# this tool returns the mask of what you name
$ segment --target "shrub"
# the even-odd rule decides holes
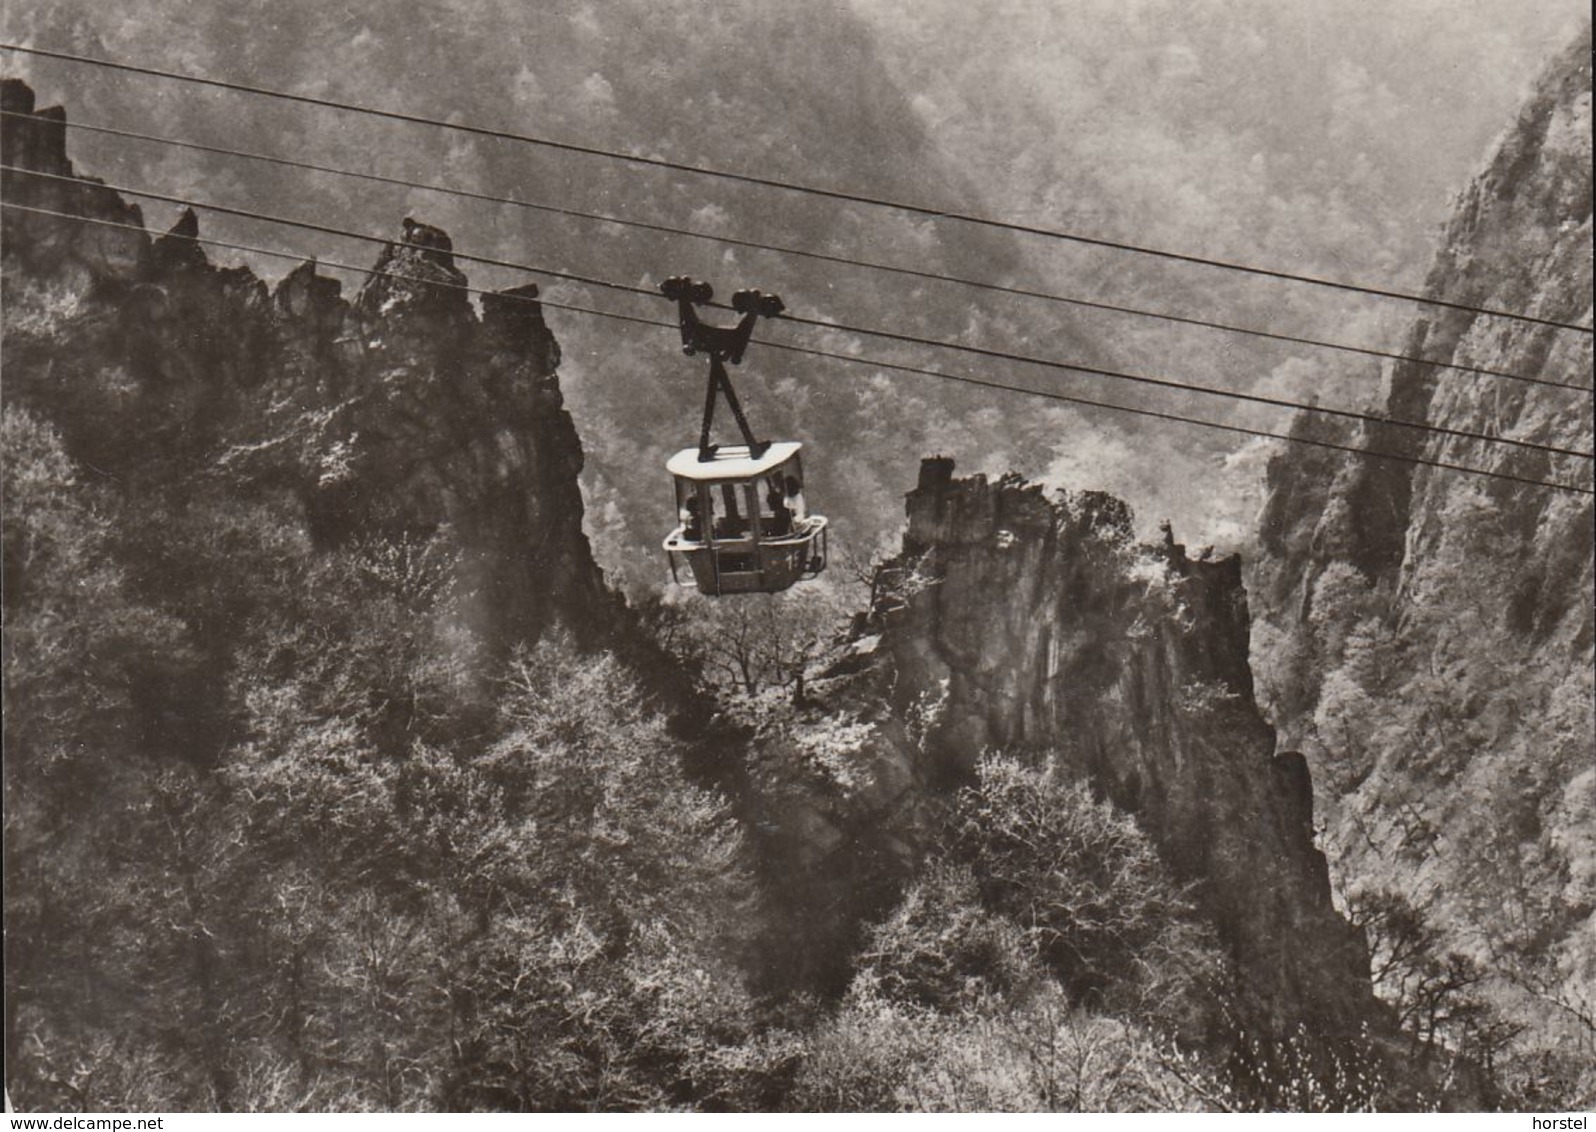
[[[1198,1021],[1208,984],[1220,964],[1209,932],[1200,925],[1151,844],[1132,819],[1065,778],[1055,762],[1031,768],[1010,757],[985,756],[977,766],[978,782],[959,793],[950,824],[948,855],[969,867],[985,905],[1014,919],[1035,951],[1078,1002],[1144,1015],[1157,1015],[1167,1027],[1185,1029]]]
[[[1022,995],[1046,977],[1028,948],[1024,933],[1013,921],[983,909],[973,876],[966,867],[933,862],[886,919],[872,929],[858,960],[857,993],[865,988],[884,1001],[954,1013],[984,999]]]

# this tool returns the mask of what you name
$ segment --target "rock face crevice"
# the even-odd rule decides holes
[[[55,423],[75,458],[128,486],[148,477],[228,484],[241,501],[260,491],[288,491],[300,500],[310,534],[327,546],[364,538],[424,538],[447,527],[459,554],[456,569],[465,617],[490,650],[499,654],[560,624],[583,640],[601,639],[619,624],[620,602],[606,589],[582,528],[581,445],[559,389],[559,346],[545,324],[534,285],[482,296],[479,316],[445,232],[408,217],[351,302],[339,283],[305,262],[270,287],[247,268],[219,268],[209,260],[194,212],[185,210],[169,232],[152,238],[139,211],[106,187],[7,172],[3,189],[7,202],[64,216],[7,208],[3,218],[6,298],[16,312],[38,310],[56,332],[10,333],[7,344],[7,399]],[[8,79],[2,91],[7,118],[3,160],[18,169],[74,176],[66,147],[66,116],[58,107],[39,111],[26,84]]]

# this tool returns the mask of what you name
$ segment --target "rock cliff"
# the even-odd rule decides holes
[[[36,411],[61,431],[72,457],[128,490],[222,480],[242,502],[255,492],[288,491],[300,501],[307,530],[323,545],[370,537],[423,538],[444,527],[452,530],[467,621],[497,653],[560,623],[589,641],[614,630],[619,609],[589,551],[577,478],[583,453],[558,384],[559,347],[542,318],[535,286],[482,295],[479,315],[443,231],[408,218],[351,303],[339,283],[305,262],[271,288],[248,269],[212,265],[191,211],[156,239],[144,232],[140,210],[106,188],[8,172],[3,185],[6,202],[103,224],[12,209],[4,211],[5,298],[16,315],[5,356],[8,402]],[[35,117],[6,119],[4,163],[21,169],[72,176],[61,109],[37,110],[25,83],[5,82],[4,106]]]
[[[1449,945],[1481,962],[1516,1017],[1537,1032],[1571,1023],[1596,995],[1596,860],[1596,753],[1592,747],[1592,497],[1398,462],[1292,448],[1272,459],[1260,535],[1266,553],[1251,581],[1261,613],[1258,670],[1276,726],[1309,757],[1326,822],[1326,846],[1340,891],[1396,890],[1442,925]],[[1547,70],[1479,176],[1463,192],[1428,279],[1429,294],[1449,301],[1500,308],[1587,327],[1591,326],[1591,46],[1589,28]],[[1590,451],[1592,437],[1591,334],[1437,308],[1414,321],[1404,353],[1561,383],[1570,389],[1400,362],[1385,374],[1384,409],[1391,416]],[[1377,427],[1349,439],[1369,450],[1438,458],[1524,477],[1590,487],[1591,461]]]
[[[954,478],[951,459],[925,460],[918,485],[907,499],[908,525],[901,554],[878,573],[874,606],[845,655],[813,686],[825,718],[795,728],[784,758],[811,758],[834,775],[843,802],[788,809],[775,819],[805,831],[818,873],[841,877],[871,861],[913,858],[935,808],[987,749],[1058,759],[1065,770],[1137,818],[1219,933],[1250,992],[1263,1007],[1262,1028],[1282,1034],[1301,1021],[1323,1035],[1351,1032],[1371,1014],[1365,953],[1333,907],[1324,859],[1314,845],[1311,786],[1302,756],[1276,752],[1274,735],[1254,703],[1248,660],[1249,617],[1238,558],[1191,557],[1172,537],[1155,547],[1135,543],[1128,508],[1114,497],[1092,492],[1053,498],[1019,479]],[[839,733],[839,720],[853,720],[851,736]],[[811,830],[832,827],[830,842]]]

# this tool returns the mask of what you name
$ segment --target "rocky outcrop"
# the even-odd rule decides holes
[[[957,773],[984,748],[1056,754],[1064,766],[1139,819],[1179,878],[1194,885],[1251,988],[1276,1011],[1277,1024],[1306,1019],[1333,1031],[1360,1017],[1360,951],[1332,907],[1325,864],[1313,842],[1311,787],[1300,755],[1276,753],[1274,735],[1255,706],[1247,650],[1249,620],[1239,558],[1192,559],[1171,536],[1163,546],[1138,547],[1123,503],[1095,492],[1054,500],[1019,479],[954,478],[951,460],[926,461],[918,487],[909,497],[904,554],[929,581],[883,612],[883,648],[895,673],[894,700],[900,712],[929,690],[946,688],[940,723],[924,747],[934,773]]]
[[[301,500],[309,531],[325,545],[362,537],[425,537],[446,526],[453,532],[468,621],[495,652],[561,624],[590,641],[614,630],[621,606],[605,587],[582,529],[581,446],[561,396],[556,369],[560,354],[531,285],[482,296],[479,316],[444,232],[408,218],[352,302],[343,299],[341,284],[304,263],[271,288],[247,269],[215,267],[199,241],[199,219],[186,210],[169,232],[151,240],[139,211],[102,186],[6,172],[4,225],[5,298],[15,314],[6,355],[7,396],[56,423],[77,460],[122,483],[224,478],[242,502],[252,492],[289,491]],[[4,163],[27,170],[73,177],[62,110],[37,110],[26,84],[5,82],[4,108],[34,117],[6,119]]]
[[[43,211],[31,214],[5,209],[6,258],[36,275],[84,286],[99,280],[136,277],[144,267],[150,240],[141,232],[78,222],[43,213],[62,213],[142,227],[141,211],[98,183],[80,184],[8,171],[0,175],[7,203]],[[5,165],[56,176],[76,175],[66,152],[67,117],[62,107],[37,108],[33,90],[20,80],[0,80],[0,108],[14,115],[35,115],[30,119],[7,116],[2,136]],[[24,241],[10,238],[24,230],[30,234]]]
[[[833,727],[851,703],[859,727],[846,794],[852,806],[815,870],[841,876],[860,857],[911,857],[929,827],[928,812],[969,776],[982,751],[1000,750],[1039,760],[1047,757],[1137,818],[1215,926],[1264,1015],[1262,1027],[1282,1034],[1301,1021],[1322,1035],[1350,1032],[1370,1015],[1366,954],[1333,907],[1325,863],[1314,844],[1311,785],[1301,756],[1276,752],[1274,733],[1257,710],[1248,662],[1248,611],[1238,558],[1191,557],[1171,536],[1159,547],[1136,544],[1126,505],[1100,492],[1050,498],[1018,478],[955,478],[951,459],[930,459],[908,501],[902,556],[881,568],[874,607],[846,656],[815,684]],[[825,807],[789,806],[780,819],[804,827],[825,823]],[[818,726],[796,730],[790,758],[824,749]]]
[[[1573,1019],[1549,1002],[1589,1002],[1596,984],[1596,877],[1592,718],[1592,503],[1589,495],[1404,463],[1293,447],[1273,457],[1260,533],[1266,553],[1251,579],[1261,614],[1258,667],[1276,725],[1310,757],[1326,823],[1325,841],[1340,891],[1397,890],[1444,927],[1447,945],[1479,961],[1498,983],[1495,998],[1534,1033]],[[1458,202],[1427,282],[1433,297],[1591,327],[1591,47],[1589,27],[1546,71],[1521,114]],[[1400,362],[1386,373],[1384,408],[1392,416],[1589,452],[1592,439],[1592,337],[1586,333],[1436,307],[1413,324],[1404,353],[1521,375],[1568,388]],[[1378,427],[1346,439],[1368,450],[1434,459],[1589,489],[1590,460]]]

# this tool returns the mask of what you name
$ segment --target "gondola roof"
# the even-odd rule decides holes
[[[749,447],[742,445],[727,445],[716,450],[711,461],[699,461],[699,448],[694,447],[681,450],[669,459],[666,469],[674,476],[696,481],[744,480],[764,475],[779,467],[800,451],[801,445],[795,441],[772,442],[763,455],[756,459],[751,457]]]

